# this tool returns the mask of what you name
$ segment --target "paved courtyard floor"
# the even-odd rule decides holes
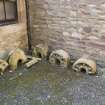
[[[49,64],[45,62],[42,63],[36,64],[36,65],[29,69],[23,68],[25,67],[20,67],[18,70],[13,73],[10,73],[6,72],[3,77],[2,75],[0,78],[0,105],[105,105],[105,78],[104,74],[100,73],[98,73],[100,74],[95,76],[91,76],[81,73],[77,73],[73,71],[73,70],[69,68],[67,69],[63,69],[56,67],[54,67]]]

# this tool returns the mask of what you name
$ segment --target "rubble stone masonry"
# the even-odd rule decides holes
[[[89,54],[93,58],[96,60],[101,61],[105,61],[105,0],[29,0],[30,9],[30,18],[31,22],[30,24],[32,35],[32,45],[34,46],[39,43],[48,43],[49,47],[53,49],[57,49],[62,48],[70,53],[74,58],[78,58],[84,54]]]

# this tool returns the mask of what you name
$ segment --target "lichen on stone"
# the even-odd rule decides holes
[[[18,64],[21,63],[21,64],[26,62],[27,58],[23,50],[22,50],[18,48],[17,49],[11,52],[8,60],[9,65],[12,70],[18,69],[17,68]]]
[[[39,44],[34,47],[33,48],[32,54],[34,57],[43,58],[47,57],[48,51],[48,46],[43,44]]]
[[[51,53],[49,57],[49,62],[54,65],[57,65],[63,67],[67,67],[69,63],[70,59],[70,57],[68,53],[61,49],[60,50],[56,50]]]
[[[25,65],[27,68],[28,68],[37,63],[42,59],[30,56],[27,56],[27,61]]]
[[[8,63],[4,60],[0,59],[0,74],[2,75],[8,66]]]
[[[88,74],[96,74],[96,62],[94,60],[84,57],[82,57],[76,61],[73,65],[72,67],[73,69],[74,70],[78,72],[86,72]]]

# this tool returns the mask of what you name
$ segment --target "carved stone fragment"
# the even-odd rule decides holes
[[[13,70],[17,69],[18,64],[21,63],[21,64],[26,62],[27,58],[23,50],[22,50],[18,48],[17,49],[11,52],[9,56],[8,62],[11,69]]]
[[[51,53],[49,57],[49,61],[51,64],[63,67],[67,67],[69,63],[70,57],[68,53],[61,49],[60,50],[56,50]]]
[[[35,48],[33,48],[33,53],[32,51],[33,54],[32,55],[39,58],[43,58],[47,57],[48,53],[48,46],[43,44],[38,44],[38,46],[37,44]]]
[[[0,60],[0,71],[1,75],[2,75],[8,66],[8,63],[5,61],[1,59]]]
[[[86,72],[88,74],[95,74],[96,72],[96,62],[91,59],[83,57],[79,59],[73,64],[72,68],[76,71],[79,72]]]
[[[29,56],[27,58],[27,63],[24,65],[28,68],[37,63],[42,60],[39,58],[37,58]]]

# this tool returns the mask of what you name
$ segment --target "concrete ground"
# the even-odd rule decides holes
[[[2,75],[0,78],[0,105],[105,105],[105,77],[104,75],[105,73],[101,73],[101,71],[98,75],[94,76],[90,76],[82,73],[77,73],[75,72],[71,69],[70,68],[66,69],[62,69],[57,67],[54,67],[49,64],[45,62],[38,64],[29,69],[23,68],[25,67],[20,67],[18,70],[13,73],[10,73],[6,72],[3,77]]]

